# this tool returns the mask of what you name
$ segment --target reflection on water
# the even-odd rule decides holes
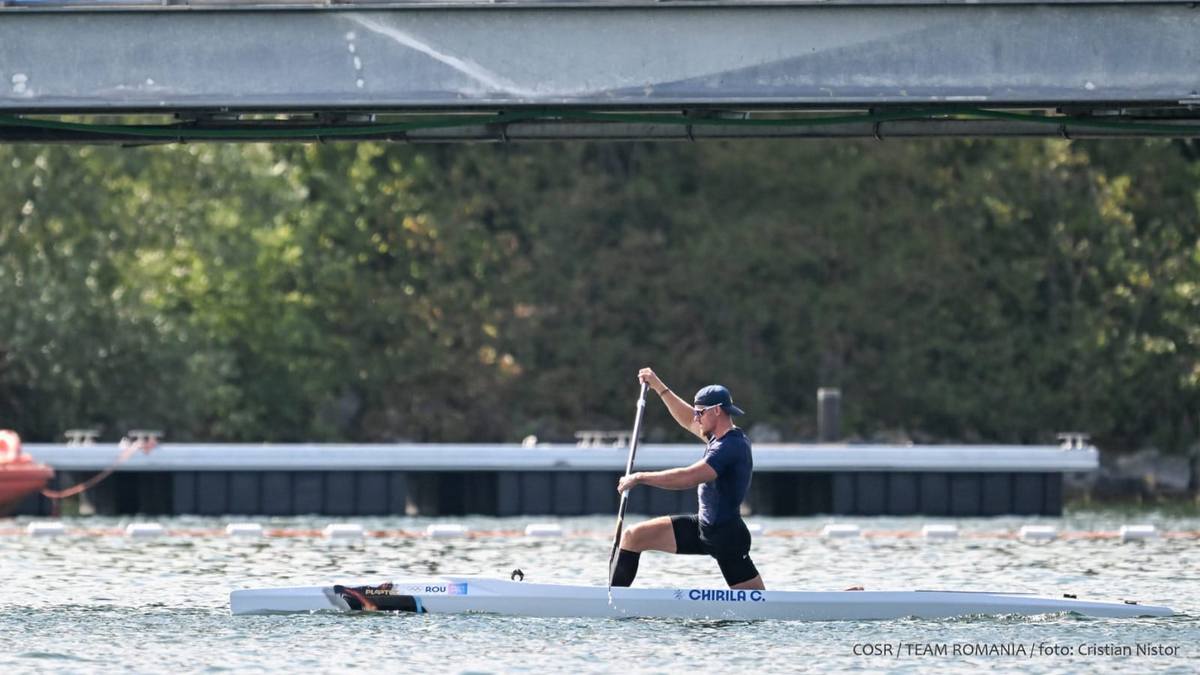
[[[824,591],[861,583],[870,589],[909,588],[1020,591],[1168,604],[1186,614],[1172,618],[1130,621],[1083,618],[1070,615],[794,624],[641,620],[520,619],[477,616],[337,615],[230,617],[227,591],[239,587],[366,581],[443,572],[506,577],[519,566],[530,581],[603,584],[610,544],[611,518],[559,519],[566,531],[591,535],[538,540],[519,537],[464,539],[386,538],[347,544],[300,537],[253,540],[177,536],[137,541],[117,536],[56,538],[0,537],[0,666],[6,670],[128,669],[155,672],[180,669],[362,669],[385,671],[413,668],[458,671],[574,671],[716,669],[761,670],[983,667],[1066,673],[1093,667],[1191,671],[1200,665],[1200,538],[1172,538],[1125,544],[1109,539],[1073,539],[1034,544],[998,537],[973,538],[975,532],[1010,533],[1030,521],[1014,518],[957,520],[962,539],[932,544],[911,536],[847,540],[770,536],[771,531],[819,532],[826,518],[760,519],[768,533],[755,538],[755,559],[770,588]],[[909,644],[1168,644],[1180,647],[1177,657],[1056,657],[916,656],[888,660],[855,654],[854,646],[870,643]],[[715,563],[700,557],[647,554],[642,560],[638,586],[721,586]],[[1114,530],[1126,522],[1153,522],[1162,531],[1200,531],[1200,518],[1165,514],[1088,512],[1044,521],[1061,530]],[[931,519],[911,518],[848,519],[866,530],[915,531]],[[367,529],[424,530],[428,519],[358,519]],[[530,519],[465,519],[473,530],[521,530]],[[223,519],[174,518],[161,521],[168,529],[221,529]],[[329,519],[260,520],[268,526],[320,529]],[[89,528],[117,528],[120,521],[96,518],[71,524]]]

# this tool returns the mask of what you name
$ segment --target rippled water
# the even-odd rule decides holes
[[[579,518],[556,521],[575,536],[540,540],[498,536],[451,540],[387,537],[348,546],[305,537],[236,541],[222,537],[174,536],[142,541],[113,535],[34,538],[11,533],[28,520],[0,522],[10,533],[0,537],[0,668],[3,672],[120,670],[141,672],[235,670],[504,671],[727,671],[1001,669],[1050,673],[1086,670],[1196,672],[1200,661],[1200,538],[1167,538],[1145,543],[1076,539],[1034,544],[998,537],[1032,521],[1056,525],[1061,532],[1115,530],[1125,522],[1151,522],[1164,531],[1200,532],[1200,518],[1143,513],[1131,518],[1111,512],[1087,512],[1046,520],[883,518],[846,519],[868,530],[918,531],[925,522],[955,522],[963,538],[938,544],[899,536],[837,542],[770,532],[819,530],[828,518],[757,519],[768,531],[755,539],[755,559],[770,589],[829,590],[860,583],[871,589],[919,588],[1077,593],[1080,598],[1131,599],[1172,606],[1183,615],[1163,619],[1107,620],[1068,615],[872,622],[756,623],[661,620],[526,619],[479,616],[348,615],[229,616],[227,592],[236,587],[295,585],[435,573],[506,575],[520,566],[531,581],[603,584],[612,518]],[[715,564],[707,558],[645,554],[637,586],[722,586]],[[972,647],[1033,650],[1037,644],[1071,649],[1066,656],[961,654]],[[1177,656],[1080,655],[1089,644],[1108,649],[1156,645]],[[367,529],[423,530],[431,519],[358,519]],[[223,529],[225,520],[176,518],[157,521],[173,531]],[[519,530],[537,518],[462,520],[474,530]],[[270,527],[320,528],[332,519],[259,520]],[[69,527],[114,528],[125,521],[96,518],[69,522]],[[862,655],[866,644],[893,655]],[[919,654],[943,649],[946,655]]]

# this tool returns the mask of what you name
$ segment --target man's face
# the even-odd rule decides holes
[[[710,433],[715,429],[720,412],[720,405],[706,406],[697,404],[693,406],[693,415],[695,420],[700,424],[701,428],[704,433]]]

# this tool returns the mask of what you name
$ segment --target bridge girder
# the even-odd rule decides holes
[[[177,114],[178,127],[241,130],[345,125],[347,117],[435,112],[482,115],[479,125],[447,125],[361,136],[432,141],[558,138],[656,138],[971,135],[1152,135],[1148,128],[1077,125],[1078,121],[1152,120],[1172,124],[1176,130],[1152,133],[1195,137],[1200,107],[1200,12],[1193,3],[1175,1],[835,2],[541,3],[354,4],[285,7],[234,5],[7,7],[0,11],[0,115]],[[1011,119],[870,119],[838,125],[775,127],[738,126],[737,119],[821,111],[877,112],[918,107],[929,116],[966,107],[1067,112],[1061,126]],[[533,110],[655,113],[686,111],[711,118],[703,125],[545,116],[501,124],[486,120],[489,113]],[[80,134],[13,123],[0,123],[0,140],[78,142]],[[237,133],[191,140],[255,140],[254,135]],[[120,133],[92,133],[81,138],[127,142]],[[726,125],[711,125],[713,115],[732,121]]]

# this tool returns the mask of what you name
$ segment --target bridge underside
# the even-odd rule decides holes
[[[474,141],[608,138],[676,140],[751,137],[1067,136],[1200,136],[1200,12],[1193,3],[1170,0],[1092,2],[1016,0],[965,2],[923,0],[742,3],[714,2],[531,3],[369,4],[289,6],[202,4],[154,6],[9,3],[0,3],[0,142],[117,142],[349,140]]]

